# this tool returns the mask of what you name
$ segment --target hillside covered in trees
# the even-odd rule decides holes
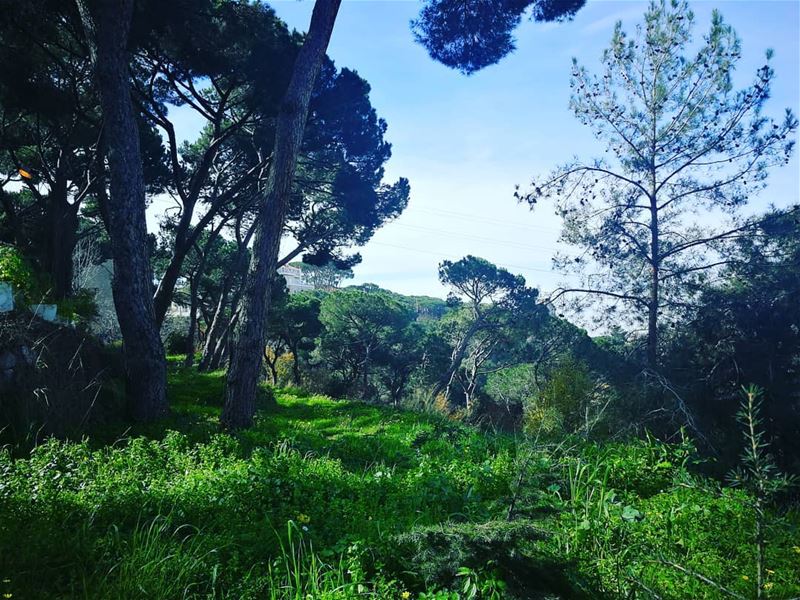
[[[470,81],[476,94],[491,87],[493,70],[530,55],[527,37],[553,30],[606,38],[600,58],[583,53],[563,65],[564,85],[536,86],[543,107],[551,87],[589,136],[576,144],[524,133],[550,149],[521,185],[510,179],[504,198],[532,223],[558,223],[550,269],[525,267],[494,258],[493,248],[544,249],[515,237],[513,225],[490,214],[472,218],[450,197],[419,213],[463,223],[461,232],[402,221],[416,209],[415,163],[390,143],[394,130],[381,114],[411,100],[391,97],[352,66],[334,63],[331,39],[365,6],[333,0],[309,0],[303,33],[288,26],[293,11],[278,4],[232,0],[99,0],[0,2],[0,381],[0,593],[5,598],[458,599],[798,599],[800,594],[800,178],[794,148],[799,120],[772,98],[780,75],[799,98],[797,74],[775,73],[773,49],[754,58],[719,9],[702,24],[684,0],[652,0],[616,23],[582,0],[423,0],[402,26],[417,65],[434,65],[446,88]],[[404,226],[434,241],[458,238],[476,248],[456,254],[432,243],[403,248],[380,236]],[[415,252],[435,256],[421,288],[392,284],[393,272]],[[373,281],[365,276],[374,246],[391,250]],[[477,174],[452,183],[456,190],[479,185]],[[540,57],[525,68],[546,72],[552,58]],[[601,18],[567,30],[590,11]],[[487,236],[491,223],[504,225],[504,236]],[[422,175],[419,195],[430,198],[430,182]],[[338,55],[353,55],[350,39]]]

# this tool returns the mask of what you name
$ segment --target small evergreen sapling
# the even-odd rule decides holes
[[[740,486],[751,493],[755,515],[754,534],[754,541],[756,548],[756,598],[762,598],[764,590],[765,552],[766,548],[765,533],[768,522],[767,508],[775,496],[791,487],[795,482],[795,478],[780,472],[774,462],[769,452],[769,443],[765,441],[760,418],[763,389],[752,385],[743,389],[744,397],[737,419],[744,429],[745,445],[741,460],[741,464],[729,477],[730,483],[735,486]]]

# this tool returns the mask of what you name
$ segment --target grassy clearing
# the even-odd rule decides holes
[[[648,588],[664,599],[731,597],[698,577],[708,577],[732,593],[753,598],[752,507],[747,495],[689,474],[691,446],[665,446],[654,441],[598,445],[575,442],[569,449],[535,447],[507,436],[489,434],[434,416],[306,395],[296,390],[265,391],[256,426],[234,438],[219,432],[217,423],[224,376],[174,369],[169,382],[174,414],[162,423],[135,430],[107,429],[82,442],[49,442],[20,459],[8,449],[0,455],[0,592],[14,598],[377,598],[646,597]],[[792,512],[774,516],[769,535],[765,597],[788,598],[800,594],[800,517]]]

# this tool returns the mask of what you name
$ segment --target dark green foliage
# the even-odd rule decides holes
[[[379,292],[364,292],[356,290],[344,290],[325,296],[320,306],[319,319],[324,328],[319,342],[319,353],[333,372],[330,391],[337,395],[342,395],[352,390],[364,399],[375,398],[379,392],[369,374],[387,369],[388,394],[395,403],[402,395],[405,377],[416,367],[415,353],[419,354],[419,334],[412,326],[413,314],[409,308],[387,294]]]
[[[480,0],[469,2],[454,0],[428,0],[417,19],[412,21],[411,26],[416,40],[426,48],[433,59],[469,75],[498,62],[515,49],[514,31],[520,23],[527,10],[531,20],[548,22],[569,19],[585,4],[585,0]]]
[[[439,264],[439,280],[449,288],[448,304],[458,309],[444,316],[441,323],[441,335],[451,347],[449,366],[443,371],[430,395],[437,402],[461,406],[469,414],[476,414],[479,389],[491,364],[504,363],[511,365],[524,361],[517,350],[536,334],[546,318],[547,310],[537,302],[539,290],[526,286],[525,279],[478,257],[469,255],[455,262],[446,260]],[[456,400],[461,395],[465,401]]]
[[[86,235],[86,230],[100,226],[100,182],[105,176],[101,167],[102,144],[98,144],[102,120],[85,38],[75,3],[35,0],[22,12],[14,2],[0,2],[0,11],[4,16],[0,29],[0,165],[4,188],[11,182],[17,182],[17,191],[0,191],[0,241],[12,243],[35,265],[48,284],[45,290],[49,298],[59,300],[74,294],[72,256],[79,239]],[[141,119],[138,125],[144,176],[150,192],[162,191],[165,181],[164,153],[161,137]],[[20,177],[18,169],[26,171],[31,177]]]
[[[172,327],[173,323],[167,323],[165,328],[167,329],[166,336],[163,336],[165,352],[169,355],[177,355],[185,352],[187,345],[187,337],[184,329],[176,329]],[[185,320],[181,319],[176,323],[178,326],[183,325]]]
[[[448,522],[433,526],[415,528],[396,537],[397,551],[404,570],[417,576],[425,587],[446,586],[455,589],[459,588],[458,579],[466,570],[475,571],[480,575],[489,575],[504,582],[506,594],[501,597],[530,598],[553,597],[578,599],[593,597],[585,592],[578,583],[579,576],[564,564],[563,560],[547,555],[536,547],[536,542],[547,538],[551,534],[535,522],[498,520],[481,523],[456,523]]]
[[[687,440],[680,444],[660,444],[649,436],[645,439],[632,441],[625,443],[597,443],[587,444],[580,452],[581,459],[592,463],[603,464],[606,469],[605,479],[607,484],[617,491],[629,493],[635,497],[648,498],[669,489],[691,464],[695,456],[695,449],[692,443]]]
[[[88,427],[111,422],[116,422],[125,417],[124,396],[121,389],[122,359],[118,349],[103,347],[80,323],[73,329],[32,317],[26,310],[0,314],[0,443],[11,443],[26,447],[35,444],[50,435],[79,436]]]
[[[749,588],[743,574],[753,580],[752,497],[746,492],[722,488],[687,471],[688,446],[666,446],[652,439],[635,444],[597,445],[532,449],[506,436],[488,434],[441,418],[277,390],[277,405],[262,404],[254,427],[235,437],[220,434],[217,423],[225,375],[175,368],[170,377],[171,418],[151,425],[106,427],[82,443],[47,442],[17,459],[7,449],[0,453],[0,570],[4,592],[20,598],[296,598],[279,587],[311,590],[314,598],[352,598],[363,592],[388,600],[403,598],[467,598],[474,586],[479,597],[540,598],[621,597],[644,586],[671,600],[720,598],[715,589],[665,562],[700,572],[743,594]],[[775,598],[797,596],[798,517],[790,512],[780,519],[781,527],[766,527],[765,579]],[[511,493],[522,485],[518,512],[508,521]]]
[[[88,324],[97,316],[97,306],[95,300],[95,290],[87,290],[83,289],[58,303],[57,313],[59,317],[75,323]]]
[[[315,340],[322,332],[322,324],[320,320],[321,299],[312,293],[299,293],[291,295],[287,294],[277,295],[274,301],[273,314],[268,331],[268,348],[272,350],[277,358],[281,351],[290,352],[292,361],[292,382],[299,386],[302,382],[301,364],[308,362],[309,353],[315,348]]]
[[[753,234],[740,240],[729,257],[728,264],[717,280],[701,286],[698,307],[688,319],[679,321],[668,339],[665,366],[695,415],[713,450],[720,460],[720,475],[738,461],[741,443],[734,416],[738,410],[741,386],[755,384],[763,389],[763,405],[764,427],[777,461],[785,469],[797,472],[800,465],[800,368],[800,304],[796,301],[800,293],[800,209],[795,206],[783,211],[776,211],[759,218]]]

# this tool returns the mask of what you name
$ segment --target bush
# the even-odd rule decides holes
[[[11,283],[19,299],[26,304],[39,303],[46,300],[50,288],[44,276],[36,273],[20,251],[14,247],[0,243],[0,282],[6,282]]]
[[[397,555],[402,569],[420,578],[418,585],[424,589],[452,589],[460,587],[459,578],[469,577],[477,588],[485,588],[482,597],[527,598],[555,594],[559,597],[578,599],[588,597],[568,563],[549,555],[537,546],[537,542],[548,537],[548,533],[535,523],[525,520],[512,521],[500,520],[481,523],[446,523],[434,526],[416,528],[395,538]],[[492,596],[491,592],[499,587],[504,589],[503,596]],[[500,581],[500,586],[486,584]]]
[[[188,318],[180,316],[167,316],[161,329],[161,335],[165,350],[168,355],[176,355],[185,354],[187,346]]]
[[[89,322],[96,316],[98,311],[94,296],[94,290],[82,290],[68,298],[61,300],[58,304],[58,315],[63,318],[68,320]]]
[[[64,436],[82,431],[89,426],[117,421],[124,416],[124,397],[120,383],[123,374],[122,357],[118,349],[105,347],[82,327],[70,328],[36,319],[21,313],[0,315],[0,424],[0,434],[4,440],[22,444],[34,443],[39,439],[48,435]]]
[[[691,473],[691,445],[665,445],[653,439],[623,443],[589,443],[576,435],[557,447],[532,444],[439,417],[263,387],[264,403],[274,393],[278,405],[258,413],[254,427],[233,436],[218,432],[224,375],[173,367],[170,374],[171,417],[156,424],[107,426],[79,444],[50,440],[26,454],[21,447],[0,449],[0,592],[18,598],[132,598],[341,599],[365,596],[386,600],[474,600],[538,598],[650,598],[649,589],[665,600],[720,599],[719,591],[691,574],[700,572],[745,597],[754,597],[753,493],[727,488]],[[797,574],[800,515],[790,510],[783,515],[768,512],[764,597],[785,598],[800,595]]]
[[[606,409],[617,401],[614,389],[598,375],[591,372],[583,362],[567,357],[550,374],[541,390],[525,404],[523,423],[525,431],[531,434],[554,436],[559,433],[579,433],[587,438],[603,422]]]

